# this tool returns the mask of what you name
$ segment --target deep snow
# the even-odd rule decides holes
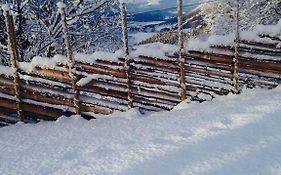
[[[75,174],[104,175],[111,174],[134,175],[232,175],[281,175],[281,87],[274,90],[247,90],[240,96],[231,95],[214,99],[214,101],[201,104],[180,104],[175,111],[158,113],[142,116],[135,109],[125,113],[118,112],[109,117],[100,117],[96,120],[87,121],[77,117],[61,118],[56,122],[41,122],[37,124],[18,124],[0,129],[0,171],[2,175],[22,174],[27,175],[36,174],[45,175],[49,174],[58,175]]]

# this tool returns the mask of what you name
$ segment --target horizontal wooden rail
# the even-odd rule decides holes
[[[126,71],[124,67],[125,59],[111,60],[107,58],[103,59],[97,59],[89,63],[81,61],[76,61],[75,67],[77,71],[78,83],[78,89],[80,93],[81,107],[82,113],[89,113],[108,115],[116,110],[121,111],[126,111],[128,102],[127,85],[127,78]],[[132,58],[130,63],[131,87],[134,105],[142,111],[153,111],[170,110],[181,101],[180,95],[181,87],[179,81],[178,57],[176,54],[165,58],[156,58],[144,55]],[[73,98],[71,94],[71,80],[67,68],[63,65],[58,65],[50,69],[37,67],[32,70],[28,70],[20,69],[20,80],[22,92],[22,104],[23,114],[31,118],[49,120],[54,120],[63,115],[69,116],[74,114]],[[187,96],[193,101],[202,102],[214,98],[218,95],[225,95],[231,92],[233,85],[233,59],[234,55],[232,46],[212,46],[208,52],[204,52],[195,50],[189,52],[185,57],[186,82]],[[241,89],[244,86],[257,86],[269,88],[276,87],[281,81],[281,60],[277,58],[281,52],[281,49],[276,48],[277,44],[271,43],[259,43],[251,41],[241,41],[241,54],[239,62],[239,85]],[[16,113],[14,84],[12,77],[8,75],[0,75],[0,126],[5,125],[4,121],[8,122],[11,118],[3,115],[8,115],[12,116]],[[262,54],[267,56],[260,55],[257,58],[256,54]]]

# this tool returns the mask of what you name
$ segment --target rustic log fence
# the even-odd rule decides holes
[[[275,88],[281,81],[281,50],[278,46],[280,41],[277,37],[265,35],[259,37],[273,41],[265,43],[255,41],[241,40],[239,34],[239,22],[237,26],[237,35],[233,45],[211,45],[209,49],[205,51],[189,48],[188,52],[184,53],[182,35],[179,35],[179,49],[172,53],[168,53],[163,57],[150,56],[150,53],[134,54],[129,53],[128,44],[128,34],[126,24],[126,6],[122,4],[122,13],[124,44],[124,54],[118,57],[110,53],[101,53],[98,58],[94,56],[83,55],[91,59],[84,59],[82,55],[75,59],[72,54],[67,32],[67,25],[62,17],[64,25],[64,35],[68,53],[66,58],[56,60],[63,60],[51,66],[38,65],[30,69],[25,69],[33,63],[20,63],[18,68],[17,57],[12,57],[13,69],[2,66],[0,68],[8,71],[0,73],[0,121],[0,125],[31,119],[55,120],[62,115],[68,116],[76,114],[89,118],[93,117],[97,114],[108,115],[115,111],[125,111],[129,108],[138,107],[141,112],[170,110],[179,103],[187,98],[191,101],[202,102],[213,99],[216,95],[225,95],[231,92],[238,93],[244,86],[251,87],[257,86],[269,88]],[[11,57],[17,53],[16,45],[10,48]],[[182,18],[179,14],[179,34],[182,33]],[[15,42],[15,36],[8,32],[11,43]],[[52,61],[52,58],[40,58],[44,62]],[[13,20],[7,20],[9,29]],[[182,12],[180,2],[178,0],[180,15]]]
[[[126,111],[128,107],[128,92],[127,71],[125,67],[125,58],[112,59],[107,59],[108,54],[104,54],[104,58],[93,58],[93,62],[80,61],[77,59],[75,64],[78,80],[78,89],[80,93],[81,109],[81,114],[93,113],[107,115],[115,111]],[[71,82],[71,77],[69,76],[67,64],[58,63],[57,66],[50,68],[44,68],[36,67],[32,71],[28,71],[22,68],[19,71],[22,96],[22,107],[23,115],[29,117],[38,119],[53,120],[63,115],[69,116],[75,114],[75,107],[73,101],[73,94]],[[181,88],[177,54],[161,58],[157,58],[149,56],[141,55],[132,59],[130,64],[131,84],[132,96],[134,103],[134,107],[138,107],[142,111],[153,111],[170,110],[176,105],[181,102]],[[235,49],[228,46],[213,46],[211,52],[206,52],[191,50],[185,56],[185,67],[187,83],[186,85],[188,98],[192,101],[202,102],[213,98],[219,95],[225,95],[233,91],[233,57],[235,53]],[[253,55],[248,52],[240,52],[239,70],[238,74],[239,78],[239,90],[246,86],[252,87],[257,86],[269,88],[275,88],[281,81],[281,61],[277,59],[278,55],[270,59],[260,59],[253,57],[257,54],[252,50]],[[11,116],[16,113],[17,108],[14,97],[15,93],[13,79],[12,75],[0,75],[0,113]],[[254,47],[259,46],[262,51],[262,45],[251,43],[250,45],[241,43],[241,49],[249,47]],[[269,47],[264,47],[264,51],[268,51]],[[269,55],[273,55],[268,52],[264,52]],[[224,55],[222,51],[227,51]],[[247,57],[243,56],[245,53]]]

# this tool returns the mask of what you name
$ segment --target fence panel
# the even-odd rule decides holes
[[[108,115],[115,111],[124,111],[128,109],[127,75],[125,68],[125,58],[120,58],[110,59],[109,53],[97,58],[84,55],[89,58],[76,60],[75,68],[78,81],[77,85],[80,94],[81,108],[82,113],[87,115],[98,114]],[[69,116],[75,114],[71,82],[67,66],[61,62],[49,67],[40,66],[30,69],[25,69],[34,64],[32,63],[20,63],[20,79],[22,95],[22,105],[23,115],[31,118],[49,120],[54,120],[63,115]],[[138,107],[142,111],[155,111],[170,110],[176,105],[181,102],[181,88],[177,54],[163,58],[156,58],[149,56],[141,55],[132,59],[130,63],[131,75],[131,84],[133,97],[134,107]],[[230,46],[220,46],[211,46],[209,51],[190,50],[185,56],[186,84],[188,99],[199,102],[210,100],[219,95],[225,95],[229,93],[233,90],[233,66],[234,48]],[[241,41],[241,46],[239,54],[239,91],[245,86],[251,87],[256,86],[271,88],[275,88],[281,81],[281,61],[279,58],[281,49],[277,49],[276,45],[272,44],[264,44],[256,42],[252,42]],[[16,103],[13,76],[11,68],[6,67],[2,67],[3,70],[0,77],[0,115],[8,115],[11,117],[1,117],[1,126],[4,125],[2,121],[16,122],[12,116],[16,116]]]

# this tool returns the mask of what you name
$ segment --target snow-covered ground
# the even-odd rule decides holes
[[[126,175],[174,175],[178,174],[185,175],[281,175],[281,87],[274,90],[247,90],[241,95],[236,96],[232,95],[217,98],[213,101],[201,104],[179,105],[175,111],[158,113],[142,116],[135,109],[125,113],[116,113],[109,117],[100,117],[96,120],[87,121],[77,117],[62,118],[55,122],[41,122],[35,125],[20,124],[0,129],[0,172],[4,175],[22,174],[27,175],[36,174],[45,175],[49,174],[60,175],[82,175],[86,174],[93,175],[121,174]]]

